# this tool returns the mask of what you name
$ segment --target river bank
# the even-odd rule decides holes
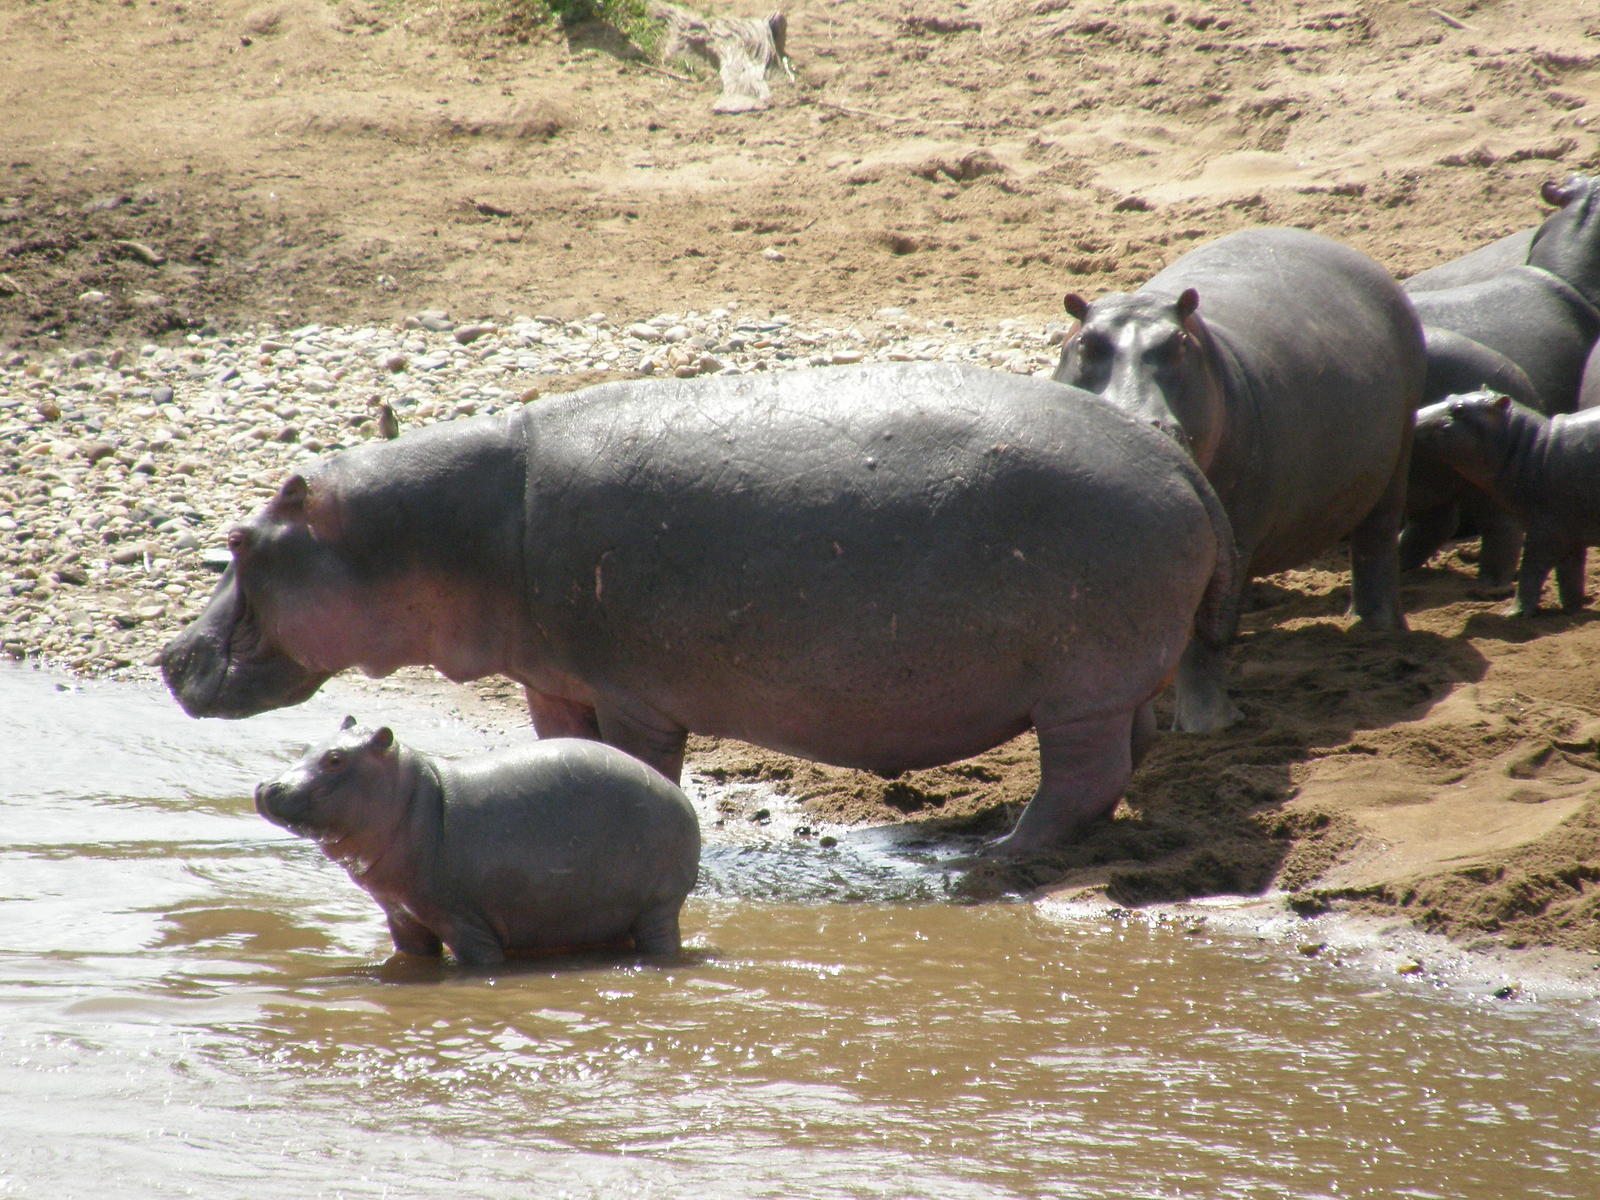
[[[1500,615],[1506,600],[1480,591],[1461,550],[1406,581],[1409,634],[1357,635],[1345,630],[1346,573],[1334,558],[1257,584],[1233,665],[1233,685],[1247,719],[1221,735],[1162,737],[1113,820],[1055,858],[971,871],[963,885],[974,900],[1021,890],[1134,907],[1237,895],[1282,894],[1274,904],[1309,917],[1335,911],[1409,924],[1484,953],[1536,948],[1600,956],[1600,726],[1587,665],[1600,657],[1600,624],[1591,613],[1516,622]],[[826,324],[763,310],[666,313],[628,322],[604,316],[465,320],[427,309],[393,325],[266,327],[54,354],[14,351],[0,359],[0,621],[4,653],[91,675],[151,679],[150,656],[204,603],[224,560],[227,526],[261,504],[292,469],[381,433],[385,406],[402,429],[506,409],[584,383],[643,373],[701,374],[919,358],[951,358],[1023,373],[1048,372],[1062,328],[1053,322],[978,329],[887,309],[862,322]],[[1035,749],[1027,736],[973,760],[888,781],[710,739],[693,740],[690,771],[727,788],[723,821],[770,822],[765,788],[793,799],[796,838],[826,823],[887,826],[912,844],[966,848],[1004,828],[1036,783]],[[521,723],[520,694],[501,681],[438,691],[425,671],[406,676],[441,705],[476,707],[494,722]]]

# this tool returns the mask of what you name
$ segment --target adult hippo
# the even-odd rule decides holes
[[[680,948],[679,911],[697,879],[701,839],[696,814],[680,788],[620,750],[592,741],[554,739],[452,761],[431,759],[399,743],[389,728],[367,729],[348,717],[333,738],[311,749],[295,766],[256,787],[256,809],[270,821],[318,843],[384,910],[397,951],[435,957],[446,947],[466,967],[504,963],[508,955],[626,944],[644,954],[676,954]]]
[[[1133,294],[1112,294],[1089,304],[1075,294],[1066,297],[1066,309],[1082,324],[1065,343],[1055,379],[1096,392],[1119,409],[1183,438],[1230,515],[1242,567],[1237,582],[1300,565],[1349,537],[1353,611],[1367,629],[1402,630],[1395,542],[1403,514],[1412,414],[1420,396],[1424,367],[1421,332],[1404,295],[1382,267],[1353,249],[1300,229],[1260,228],[1229,235],[1181,257]],[[1239,717],[1225,689],[1225,652],[1219,640],[1195,641],[1184,658],[1177,686],[1176,728],[1193,731],[1220,729]],[[1240,594],[1236,591],[1226,611],[1236,621]]]
[[[1547,413],[1573,411],[1586,357],[1600,333],[1600,177],[1572,176],[1563,184],[1545,183],[1541,195],[1558,209],[1530,237],[1526,260],[1451,287],[1419,287],[1414,279],[1405,284],[1423,326],[1454,332],[1501,355],[1524,371],[1537,393],[1535,406]],[[1437,401],[1450,391],[1426,395],[1427,402]],[[1456,381],[1442,380],[1438,386],[1445,387]]]
[[[1593,183],[1593,179],[1574,173],[1562,186],[1547,182],[1540,187],[1541,198],[1558,209],[1544,223],[1502,237],[1457,258],[1413,274],[1403,282],[1406,289],[1412,295],[1482,282],[1517,266],[1526,264],[1533,241],[1545,231],[1545,226],[1559,218],[1567,202],[1565,195]]]
[[[804,757],[888,774],[974,755],[1034,726],[1040,742],[1040,785],[1002,849],[1027,852],[1054,844],[1115,806],[1149,733],[1149,702],[1171,677],[1192,631],[1208,644],[1220,641],[1235,568],[1227,519],[1202,475],[1174,443],[1080,392],[1041,380],[949,364],[920,363],[602,385],[507,414],[444,424],[328,457],[228,536],[233,558],[206,610],[161,653],[166,681],[189,714],[240,717],[304,700],[335,672],[351,666],[382,676],[405,664],[430,664],[457,681],[500,672],[524,684],[539,736],[601,737],[677,780],[688,730],[733,737]]]

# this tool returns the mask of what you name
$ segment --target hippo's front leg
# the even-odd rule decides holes
[[[539,691],[531,686],[525,686],[524,690],[536,734],[542,739],[573,737],[595,740],[602,738],[594,707]]]
[[[1560,605],[1563,612],[1571,613],[1583,609],[1586,600],[1585,580],[1586,547],[1581,545],[1563,552],[1557,558],[1555,567]]]
[[[686,728],[659,714],[630,712],[601,701],[596,707],[601,740],[624,751],[653,768],[675,785],[680,781],[688,736]]]
[[[1011,833],[990,845],[993,851],[1004,854],[1027,854],[1045,852],[1061,847],[1086,825],[1110,813],[1124,793],[1133,772],[1132,755],[1137,710],[1098,718],[1052,722],[1047,712],[1036,714],[1035,725],[1040,751],[1040,783]]]
[[[1411,514],[1406,521],[1399,538],[1399,561],[1402,570],[1410,571],[1424,567],[1456,532],[1461,518],[1460,506],[1455,500],[1442,505]]]
[[[1533,616],[1539,612],[1545,582],[1557,562],[1558,550],[1538,531],[1530,529],[1524,547],[1518,574],[1515,598],[1508,612],[1509,616]]]
[[[1470,510],[1481,537],[1478,573],[1480,582],[1490,588],[1508,588],[1515,582],[1518,561],[1524,538],[1523,527],[1517,519],[1484,498],[1481,503],[1472,504]]]
[[[387,922],[395,948],[399,952],[420,957],[440,957],[443,948],[441,940],[430,930],[403,911],[386,909]]]

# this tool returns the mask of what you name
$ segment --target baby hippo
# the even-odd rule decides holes
[[[509,954],[631,943],[641,954],[672,954],[680,949],[679,910],[697,878],[700,847],[698,819],[680,788],[609,744],[579,739],[544,740],[457,761],[436,761],[398,744],[389,728],[369,730],[347,717],[339,733],[283,774],[256,787],[256,809],[270,821],[318,843],[384,909],[397,951],[437,957],[444,946],[466,967],[501,964]]]
[[[1494,502],[1524,523],[1527,530],[1511,615],[1531,615],[1538,610],[1544,582],[1554,567],[1562,610],[1571,612],[1583,606],[1586,547],[1600,544],[1600,409],[1547,417],[1500,394],[1483,391],[1452,396],[1417,411],[1416,448],[1445,464],[1485,491]]]

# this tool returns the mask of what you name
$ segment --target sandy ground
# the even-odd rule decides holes
[[[769,112],[719,117],[712,82],[637,61],[609,30],[592,26],[518,42],[484,33],[427,4],[136,0],[68,5],[16,0],[0,9],[6,137],[0,161],[0,343],[24,355],[249,321],[388,320],[429,306],[465,316],[650,314],[730,304],[844,319],[896,305],[919,319],[1055,318],[1062,294],[1131,287],[1195,244],[1256,223],[1304,225],[1359,246],[1403,276],[1539,220],[1539,182],[1600,166],[1600,15],[1587,0],[1505,0],[1444,5],[1227,0],[1208,4],[1035,0],[915,5],[897,0],[818,1],[787,10],[795,81],[778,78]],[[1125,904],[1282,888],[1299,910],[1399,914],[1472,945],[1547,946],[1600,954],[1600,623],[1592,613],[1514,622],[1474,583],[1468,546],[1408,580],[1409,634],[1347,633],[1347,575],[1336,558],[1257,584],[1231,677],[1247,720],[1221,735],[1163,737],[1113,820],[1059,859],[973,877],[974,895],[999,887],[1090,888]],[[1024,739],[971,761],[887,781],[697,739],[692,765],[712,777],[767,779],[823,820],[927,822],[931,833],[1000,831],[1036,781],[1034,747]],[[488,703],[516,698],[487,684]]]

